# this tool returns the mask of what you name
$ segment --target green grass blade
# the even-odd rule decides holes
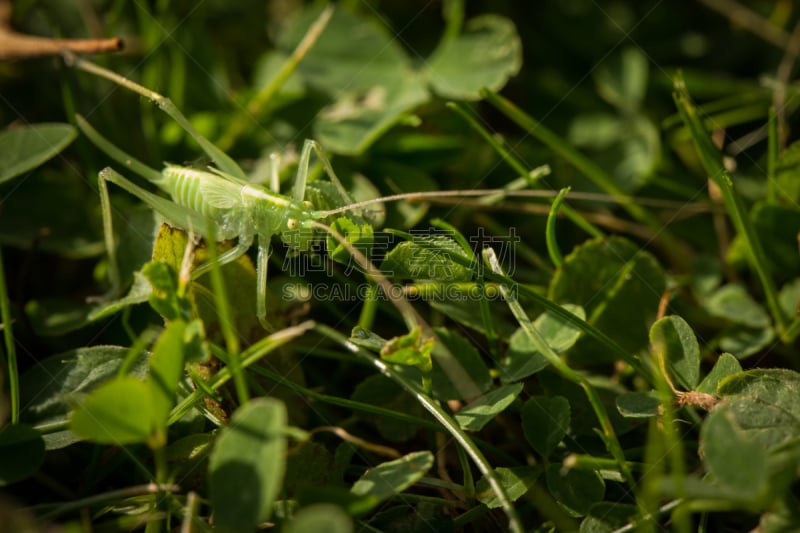
[[[2,319],[7,371],[8,375],[11,416],[11,421],[14,425],[19,422],[20,399],[19,390],[19,379],[16,352],[13,333],[12,320],[10,305],[3,262],[2,252],[0,249],[0,319]]]
[[[242,371],[258,361],[263,357],[297,337],[312,329],[315,325],[313,321],[307,321],[298,325],[275,332],[249,347],[240,354],[241,366]],[[196,403],[201,401],[206,395],[205,391],[198,388],[181,401],[177,406],[173,408],[168,419],[168,425],[177,421],[189,411]],[[215,391],[231,380],[233,376],[230,367],[226,365],[215,374],[207,384],[210,389]]]
[[[214,234],[214,224],[208,222],[207,227],[207,242],[209,253],[210,274],[215,303],[228,354],[229,366],[234,379],[234,383],[238,399],[240,405],[244,405],[250,397],[239,354],[240,344],[233,323],[224,280],[222,274],[220,265],[217,260],[218,256]]]
[[[584,391],[591,405],[600,424],[603,438],[609,452],[614,458],[621,473],[631,487],[635,487],[635,481],[626,461],[623,450],[614,430],[607,412],[596,390],[585,377],[571,368],[550,346],[536,329],[524,310],[507,284],[503,284],[500,288],[510,310],[538,351],[544,356],[554,369],[566,379],[580,386]],[[484,257],[490,268],[495,274],[504,275],[496,256],[491,248],[486,248],[484,252]]]
[[[546,244],[551,260],[556,267],[560,267],[563,262],[563,257],[559,249],[555,233],[555,228],[558,211],[570,189],[569,187],[560,190],[553,202],[546,222]]]
[[[155,183],[161,180],[162,176],[160,172],[150,167],[117,147],[96,130],[82,115],[76,113],[75,118],[78,127],[85,136],[96,146],[121,165],[132,170],[149,181]]]
[[[523,163],[517,158],[483,126],[474,118],[466,106],[460,103],[450,102],[446,106],[453,110],[466,121],[468,125],[480,135],[498,154],[505,162],[521,176],[523,181],[522,186],[534,183],[545,174],[538,175],[533,171],[529,171]],[[579,227],[593,237],[599,237],[604,234],[581,215],[568,206],[564,206],[562,210],[569,219]],[[497,200],[502,199],[502,195],[497,195]],[[518,187],[508,187],[515,190]]]
[[[520,532],[524,530],[514,507],[493,469],[480,450],[449,414],[415,384],[396,372],[383,361],[365,350],[361,349],[335,330],[324,325],[318,324],[315,329],[324,336],[340,344],[349,351],[378,369],[381,373],[396,383],[416,398],[420,403],[444,428],[459,444],[471,458],[474,463],[487,480],[497,496],[509,521],[509,529],[514,532]]]
[[[196,130],[178,108],[174,105],[170,99],[161,95],[118,74],[68,52],[64,52],[65,61],[69,65],[101,77],[105,78],[149,99],[180,125],[182,129],[195,139],[205,152],[216,164],[221,170],[243,180],[247,179],[246,175],[236,162]]]
[[[768,308],[776,325],[776,329],[784,342],[789,342],[786,336],[787,322],[778,300],[777,292],[765,260],[765,253],[745,206],[737,193],[731,177],[725,169],[718,151],[712,143],[681,79],[676,79],[676,91],[673,96],[681,116],[690,131],[692,140],[706,172],[721,190],[725,208],[737,232],[743,239],[748,251],[748,259],[762,286]]]
[[[334,11],[333,4],[329,4],[312,24],[289,58],[283,64],[281,68],[272,78],[250,101],[229,124],[228,129],[218,141],[219,148],[224,151],[230,149],[240,135],[246,131],[248,127],[256,122],[255,118],[261,114],[263,109],[297,68],[300,63],[325,29]]]
[[[633,218],[646,226],[655,233],[672,259],[681,266],[685,266],[687,255],[684,250],[684,246],[671,235],[660,221],[650,213],[639,205],[628,200],[628,195],[616,182],[611,175],[590,159],[532,117],[498,94],[485,89],[482,94],[494,106],[528,133],[537,139],[563,158],[602,190],[616,199],[620,204]]]
[[[514,286],[517,292],[532,300],[554,315],[573,325],[587,335],[592,337],[608,348],[613,353],[628,364],[643,378],[651,384],[652,379],[642,362],[632,355],[604,333],[559,305],[543,296],[525,285],[517,283],[508,276],[484,269],[484,274],[486,281],[494,282],[501,285]],[[470,268],[474,267],[471,261],[460,254],[452,254],[449,250],[439,249],[438,252],[457,264]],[[412,235],[395,230],[394,234],[413,239]]]

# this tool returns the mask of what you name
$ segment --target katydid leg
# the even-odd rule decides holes
[[[250,237],[241,236],[234,247],[220,254],[216,260],[216,264],[222,266],[236,260],[247,252],[252,243],[252,238]],[[196,279],[211,270],[214,263],[209,260],[194,268],[192,272],[192,278]]]
[[[265,330],[270,331],[274,331],[273,326],[267,321],[266,316],[267,312],[266,305],[267,288],[266,290],[268,263],[270,253],[269,249],[270,245],[270,238],[263,236],[259,238],[258,247],[257,265],[256,269],[257,279],[257,289],[256,300],[257,310],[256,314],[260,323]]]

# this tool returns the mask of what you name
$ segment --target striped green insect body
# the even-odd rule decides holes
[[[306,185],[312,152],[316,153],[339,196],[350,204],[352,200],[338,179],[320,146],[312,140],[306,140],[302,148],[292,195],[288,196],[279,192],[277,164],[273,164],[270,189],[247,181],[241,168],[228,156],[193,128],[186,118],[169,99],[97,65],[73,56],[69,60],[79,68],[109,79],[154,101],[198,142],[206,153],[219,167],[201,170],[168,164],[159,172],[116,147],[80,116],[75,117],[79,128],[93,143],[121,165],[137,173],[166,193],[171,199],[164,198],[137,185],[109,166],[100,172],[98,183],[101,201],[105,239],[109,257],[112,292],[119,294],[121,287],[107,183],[111,182],[139,198],[161,214],[169,224],[189,232],[221,240],[235,240],[236,244],[217,258],[217,264],[223,265],[239,258],[256,242],[258,248],[257,271],[257,317],[267,330],[265,294],[270,243],[273,236],[279,235],[294,249],[307,249],[315,238],[312,229],[330,229],[320,222],[325,218],[343,213],[347,207],[330,210],[314,210],[305,199]],[[211,270],[212,263],[205,263],[194,269],[191,275],[195,278]]]

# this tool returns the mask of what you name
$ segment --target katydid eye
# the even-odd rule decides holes
[[[293,218],[289,218],[287,221],[287,227],[289,230],[293,230],[297,229],[298,225],[298,223],[297,219]]]

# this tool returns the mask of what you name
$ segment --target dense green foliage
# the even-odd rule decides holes
[[[799,93],[790,80],[800,41],[796,8],[789,2],[754,2],[755,9],[719,13],[689,2],[377,2],[341,1],[330,15],[323,2],[47,2],[16,2],[12,22],[18,31],[64,38],[123,36],[127,51],[90,58],[101,68],[68,56],[0,63],[0,248],[0,306],[4,339],[0,394],[0,531],[44,531],[54,523],[81,531],[249,531],[272,527],[284,531],[724,531],[786,532],[800,530],[800,155],[793,124]],[[200,169],[215,165],[227,175],[207,175],[210,184],[268,184],[275,175],[288,203],[307,165],[297,157],[307,137],[320,142],[345,190],[331,177],[321,154],[311,158],[304,198],[312,206],[297,220],[271,219],[266,328],[257,320],[259,262],[255,249],[222,266],[214,261],[237,244],[212,238],[228,228],[154,188],[164,162]],[[109,70],[168,97],[178,109],[141,97],[145,90],[101,77]],[[110,207],[98,197],[99,174],[110,181]],[[325,217],[319,212],[399,194]],[[219,207],[234,200],[209,193],[200,200]],[[459,190],[451,195],[403,194]],[[237,222],[252,212],[229,214]]]

